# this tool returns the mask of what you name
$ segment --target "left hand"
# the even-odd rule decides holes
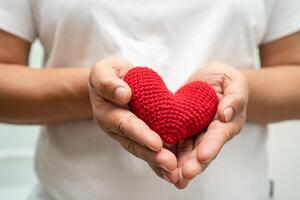
[[[175,186],[180,189],[186,188],[190,180],[200,173],[204,171],[210,162],[214,160],[220,151],[224,144],[240,132],[246,120],[246,114],[249,92],[248,85],[246,79],[242,73],[234,68],[225,64],[218,62],[214,62],[209,64],[205,67],[198,70],[192,75],[188,81],[189,82],[200,80],[206,82],[211,85],[216,92],[219,100],[219,103],[215,120],[211,122],[206,131],[193,138],[189,138],[179,143],[177,149],[177,154],[179,175],[179,179]]]
[[[102,128],[107,135],[117,142],[126,150],[138,158],[145,160],[157,175],[173,184],[178,181],[177,160],[175,154],[163,147],[163,143],[158,134],[149,128],[146,124],[127,108],[127,104],[131,98],[131,89],[122,78],[130,68],[135,67],[126,60],[118,59],[105,59],[96,63],[90,73],[89,85],[88,86],[94,119],[98,126]]]

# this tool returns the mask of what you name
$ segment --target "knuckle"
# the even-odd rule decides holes
[[[101,79],[97,81],[97,87],[105,91],[106,90],[110,88],[114,85],[114,81],[110,78],[102,77]]]
[[[147,162],[150,162],[149,155],[146,151],[143,151],[140,156],[141,159]]]
[[[136,156],[137,156],[136,152],[135,145],[134,143],[130,141],[130,143],[129,141],[126,147],[127,151]]]
[[[243,100],[241,99],[243,98],[237,97],[233,97],[233,101],[232,99],[234,105],[240,106],[241,105]]]
[[[127,135],[125,134],[126,130],[126,126],[125,128],[126,124],[125,126],[126,122],[123,121],[125,120],[120,120],[117,124],[117,129],[118,133],[122,135],[123,136]]]
[[[127,124],[134,124],[134,116],[130,114],[126,115],[125,115],[119,118],[117,124],[117,130],[120,134],[125,135],[126,135],[126,134],[128,130],[127,126],[129,125]]]
[[[241,95],[242,96],[237,96],[233,97],[233,101],[232,99],[233,105],[235,105],[238,111],[239,112],[243,111],[246,107],[247,102],[247,98],[245,96]]]

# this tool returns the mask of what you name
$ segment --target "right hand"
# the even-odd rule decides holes
[[[205,67],[201,68],[192,74],[192,75],[187,82],[198,81],[204,81],[211,85],[217,94],[219,101],[216,118],[209,124],[206,130],[193,138],[188,138],[179,143],[177,156],[179,171],[179,180],[176,186],[181,189],[185,188],[192,179],[205,170],[208,166],[217,156],[225,144],[241,131],[246,120],[246,114],[249,95],[249,90],[247,81],[244,75],[238,70],[233,67],[220,62],[211,62]]]
[[[128,110],[127,105],[131,98],[131,90],[127,83],[121,79],[129,69],[133,68],[134,66],[124,60],[116,59],[108,59],[97,62],[91,71],[89,81],[89,92],[94,118],[98,126],[99,126],[112,138],[118,142],[129,152],[135,156],[146,161],[157,175],[173,184],[175,184],[178,180],[177,160],[175,155],[169,150],[163,147],[163,142],[157,133],[152,130],[140,119],[134,114]]]

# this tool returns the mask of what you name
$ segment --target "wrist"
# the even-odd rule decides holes
[[[78,101],[78,105],[81,105],[77,108],[80,109],[82,112],[82,117],[92,117],[92,111],[89,97],[88,86],[89,76],[91,69],[92,68],[74,68],[73,79],[72,78],[71,90],[73,91],[72,94],[74,95],[74,99],[77,99]]]

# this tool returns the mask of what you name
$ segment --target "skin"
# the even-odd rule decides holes
[[[176,146],[171,147],[164,145],[158,135],[154,132],[142,121],[127,109],[126,104],[130,101],[131,91],[128,85],[121,79],[128,70],[133,67],[128,61],[114,59],[98,61],[90,72],[90,68],[33,69],[27,68],[30,43],[4,32],[0,32],[0,121],[8,123],[42,124],[59,123],[70,120],[94,117],[96,123],[111,137],[118,142],[128,151],[137,157],[146,161],[157,175],[167,180],[178,188],[185,188],[190,180],[203,171],[213,160],[226,142],[239,133],[246,119],[254,122],[265,123],[300,118],[300,91],[296,88],[300,83],[300,56],[300,32],[264,45],[260,46],[263,69],[257,70],[244,70],[240,71],[223,63],[214,62],[195,72],[188,81],[201,80],[209,82],[217,92],[219,97],[218,116],[210,125],[205,133],[201,134],[194,138],[183,141]]]
[[[55,69],[34,69],[28,68],[28,57],[31,44],[10,34],[0,31],[0,120],[1,122],[22,124],[44,124],[64,122],[64,121],[91,117],[91,109],[88,92],[88,79],[90,68],[79,68],[79,67]]]

